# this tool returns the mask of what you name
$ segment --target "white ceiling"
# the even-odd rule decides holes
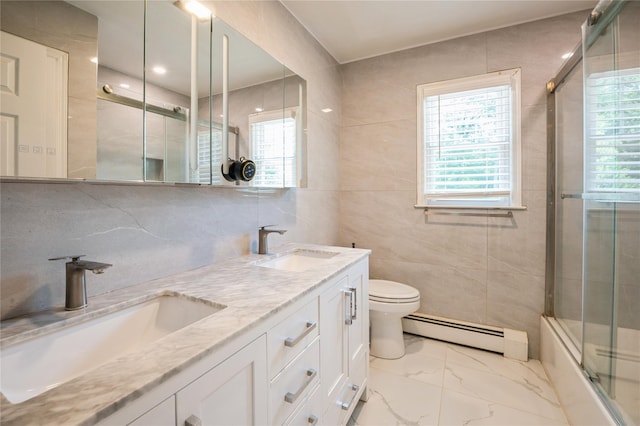
[[[280,0],[284,5],[328,51],[340,64],[427,44],[581,10],[594,8],[598,0],[415,0],[411,1],[397,0]]]

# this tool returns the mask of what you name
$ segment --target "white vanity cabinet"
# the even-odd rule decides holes
[[[164,401],[142,415],[132,422],[127,425],[130,426],[147,426],[151,425],[156,426],[175,426],[175,395],[173,395]]]
[[[350,266],[262,322],[245,335],[220,348],[144,394],[101,422],[101,425],[167,426],[234,425],[341,425],[346,424],[358,400],[366,397],[365,390],[368,374],[368,259],[364,258]]]
[[[288,418],[305,403],[320,381],[320,343],[318,322],[319,318],[319,298],[315,296],[267,332],[267,345],[270,383],[269,394],[269,425],[280,425],[289,422]],[[318,417],[323,413],[318,409],[312,416]]]
[[[265,337],[262,336],[181,390],[176,395],[176,403],[177,425],[192,426],[217,425],[223,426],[264,424],[267,417],[267,385],[266,346]]]
[[[325,411],[322,418],[323,424],[331,425],[346,424],[359,398],[366,399],[365,389],[368,373],[368,264],[366,260],[358,263],[348,269],[346,274],[342,275],[328,288],[321,294],[320,314],[321,336],[321,369],[322,375],[321,390],[324,399]]]
[[[220,362],[218,354],[207,357],[166,382],[158,386],[138,399],[99,423],[101,425],[162,426],[181,425],[179,426],[228,425],[262,425],[267,423],[268,407],[268,381],[267,368],[266,337],[264,334]],[[158,398],[167,398],[158,404]]]

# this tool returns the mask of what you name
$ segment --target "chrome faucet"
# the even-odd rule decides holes
[[[80,309],[86,307],[87,303],[87,297],[85,271],[89,270],[95,274],[102,274],[106,268],[113,266],[109,264],[83,260],[79,259],[85,255],[73,255],[47,259],[51,261],[71,259],[66,264],[66,286],[65,309],[70,311]]]
[[[275,233],[284,234],[287,230],[265,229],[265,228],[276,225],[267,225],[259,228],[259,243],[258,254],[268,254],[268,243],[267,238],[269,233]]]

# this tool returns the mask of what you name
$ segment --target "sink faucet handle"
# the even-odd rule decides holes
[[[260,227],[261,230],[265,230],[265,228],[276,226],[278,225],[270,224],[272,225],[265,225]]]
[[[81,257],[85,257],[87,255],[68,255],[70,256],[66,256],[51,258],[47,259],[50,261],[65,260],[69,259],[73,262],[77,262]]]

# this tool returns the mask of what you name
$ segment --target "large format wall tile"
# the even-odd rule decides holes
[[[573,49],[581,39],[580,25],[589,13],[578,12],[558,17],[524,24],[406,50],[343,65],[341,164],[340,240],[343,245],[350,241],[372,249],[371,272],[373,277],[405,282],[419,289],[422,297],[421,312],[523,330],[529,332],[531,357],[538,357],[538,316],[543,313],[545,260],[547,144],[546,139],[546,82],[553,77],[562,64],[562,55]],[[518,67],[522,70],[522,200],[527,209],[514,211],[513,218],[445,216],[425,216],[421,210],[414,207],[416,198],[416,85],[476,75]],[[361,163],[352,162],[355,157],[363,159]]]

